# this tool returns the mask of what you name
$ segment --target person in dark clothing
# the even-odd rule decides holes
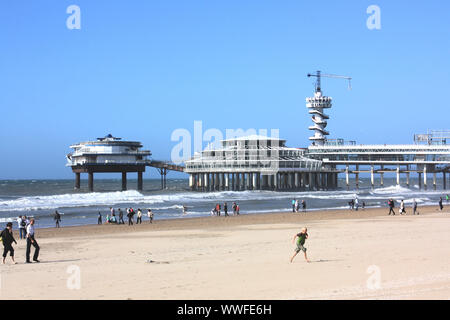
[[[9,251],[12,260],[15,265],[16,263],[14,259],[14,249],[12,246],[13,241],[16,245],[17,243],[13,236],[12,227],[12,223],[8,222],[5,229],[0,233],[0,237],[2,238],[2,242],[4,247],[3,256],[3,264],[5,264],[7,254],[8,254]]]
[[[120,208],[118,209],[119,215],[119,224],[125,224],[123,217],[123,212]]]
[[[102,224],[102,216],[100,210],[98,213],[98,223],[97,221],[98,225],[100,225]]]
[[[56,226],[55,224],[56,229],[57,228],[60,228],[61,215],[60,214],[56,209],[55,211],[54,218]]]
[[[441,196],[439,202],[439,207],[442,212],[443,209],[443,201]]]
[[[393,215],[395,215],[395,211],[394,210],[395,204],[393,199],[389,199],[388,202],[389,208],[390,208],[388,216],[389,215],[391,214],[391,211]]]
[[[305,214],[306,212],[306,201],[304,200],[303,199],[301,203],[302,205],[302,209]]]
[[[128,220],[128,225],[133,225],[133,209],[131,208],[129,208],[127,216]]]
[[[233,202],[232,207],[233,211],[233,215],[236,215],[236,206],[237,208],[236,202]]]
[[[35,249],[33,259],[34,262],[40,262],[38,259],[40,248],[36,240],[35,239],[35,233],[34,228],[35,220],[31,218],[30,223],[27,227],[27,237],[26,258],[26,263],[31,263],[30,259],[31,247],[32,245]]]
[[[228,209],[227,204],[225,201],[224,205],[223,209],[224,207],[224,212],[225,216],[229,216],[228,213]]]

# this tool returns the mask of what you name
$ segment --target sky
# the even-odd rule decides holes
[[[228,129],[277,129],[289,147],[307,147],[311,121],[304,100],[314,92],[313,80],[305,75],[317,71],[352,76],[352,90],[348,90],[347,81],[339,79],[322,79],[323,94],[333,97],[333,107],[328,110],[330,138],[342,138],[363,143],[412,143],[414,133],[424,133],[429,129],[449,129],[449,105],[447,94],[450,88],[450,2],[445,0],[413,1],[350,0],[346,1],[190,0],[107,1],[93,0],[0,1],[0,179],[43,179],[74,178],[65,158],[71,144],[104,136],[109,133],[127,140],[138,140],[159,160],[170,159],[172,149],[180,141],[171,141],[171,134],[180,127],[193,133],[194,121],[202,121],[203,130],[214,128],[224,131]],[[381,28],[370,30],[366,23],[370,15],[366,10],[371,4],[380,7]],[[65,11],[71,4],[80,7],[80,29],[69,29],[66,23],[71,14]],[[156,169],[148,168],[143,178],[158,178]],[[167,177],[178,177],[174,172]]]

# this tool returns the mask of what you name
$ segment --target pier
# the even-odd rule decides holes
[[[137,190],[143,190],[143,175],[148,162],[147,157],[151,155],[151,152],[147,150],[141,150],[142,144],[136,141],[124,141],[109,134],[102,138],[98,138],[94,141],[81,142],[70,147],[75,150],[67,155],[67,166],[70,166],[75,174],[75,189],[80,189],[81,185],[81,173],[88,173],[88,188],[90,192],[94,191],[94,173],[121,173],[122,181],[122,190],[127,190],[127,173],[137,173]]]
[[[405,145],[351,145],[347,146],[343,145],[325,145],[321,146],[310,146],[308,149],[308,156],[315,159],[319,159],[323,161],[324,165],[331,165],[336,167],[340,173],[345,175],[345,185],[349,190],[351,176],[354,176],[356,188],[358,189],[358,184],[359,174],[365,173],[370,175],[371,186],[375,188],[375,185],[384,186],[384,174],[390,174],[396,176],[396,185],[400,185],[401,177],[406,177],[406,187],[410,187],[411,175],[417,176],[419,188],[437,190],[437,178],[441,175],[443,189],[447,190],[447,176],[450,171],[450,145],[443,144],[429,145],[421,145],[417,144]]]
[[[306,98],[306,106],[312,116],[313,125],[308,128],[315,133],[309,138],[312,142],[303,156],[313,159],[320,160],[324,167],[334,168],[340,173],[345,175],[345,187],[350,190],[350,178],[354,176],[356,189],[359,189],[359,175],[363,173],[370,174],[371,187],[375,187],[375,175],[379,175],[379,185],[384,187],[384,174],[396,174],[396,185],[400,185],[400,175],[406,176],[406,187],[410,186],[411,174],[418,175],[419,188],[428,189],[428,176],[432,175],[432,187],[435,191],[437,187],[436,179],[438,174],[442,175],[444,191],[447,187],[447,174],[450,170],[450,130],[430,130],[425,134],[414,134],[414,144],[398,145],[357,145],[355,141],[346,141],[342,139],[328,139],[329,132],[325,130],[329,116],[322,111],[332,107],[332,98],[323,95],[321,85],[321,77],[348,79],[350,85],[350,77],[322,74],[319,70],[315,75],[308,74],[308,77],[314,76],[317,80],[313,97]]]
[[[141,150],[142,144],[136,141],[125,141],[110,134],[102,138],[98,138],[94,141],[81,142],[70,147],[75,150],[66,156],[68,161],[67,166],[71,167],[75,175],[75,189],[80,189],[81,185],[81,173],[88,173],[88,191],[94,192],[94,173],[121,173],[122,186],[120,190],[124,191],[128,189],[127,180],[128,173],[137,173],[137,190],[143,190],[143,174],[147,166],[156,168],[159,172],[161,176],[161,188],[166,189],[166,175],[169,170],[183,172],[185,167],[173,164],[167,161],[162,161],[147,159],[152,153],[148,150]]]
[[[337,170],[331,167],[323,167],[321,161],[308,158],[304,156],[306,150],[297,148],[289,148],[284,145],[286,141],[281,139],[255,135],[221,141],[221,148],[208,148],[185,162],[186,166],[185,172],[189,174],[189,185],[192,190],[201,191],[232,191],[255,190],[328,190],[337,188]]]

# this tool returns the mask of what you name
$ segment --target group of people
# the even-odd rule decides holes
[[[216,205],[211,211],[211,216],[221,216],[221,210],[223,209],[224,214],[225,216],[229,216],[228,211],[228,205],[226,201],[223,205],[223,208],[218,202]],[[235,202],[234,201],[232,205],[233,215],[239,215],[240,213],[240,209],[239,205]]]
[[[395,202],[392,198],[387,201],[387,202],[389,209],[388,215],[395,215],[395,209],[394,211],[395,206]],[[400,215],[407,214],[405,204],[403,198],[400,202],[399,213]],[[414,198],[412,203],[412,207],[413,215],[419,215],[418,206],[416,199]],[[443,206],[443,200],[441,196],[438,202],[438,203],[440,211],[442,211],[444,207]]]
[[[105,224],[125,224],[124,218],[124,214],[121,208],[118,209],[118,219],[114,208],[110,207],[110,213],[106,217]],[[136,224],[142,224],[142,220],[143,214],[141,208],[137,209],[137,213],[133,208],[129,207],[131,208],[126,208],[126,216],[128,220],[128,225],[134,225],[134,217],[136,214]],[[147,216],[149,220],[149,223],[153,223],[154,215],[153,211],[149,208],[147,211]],[[98,215],[98,224],[103,224],[101,212],[99,210]]]
[[[34,218],[29,219],[25,216],[19,216],[17,219],[19,234],[20,239],[26,239],[26,263],[31,263],[30,257],[31,251],[31,246],[33,246],[35,250],[34,249],[33,261],[38,263],[38,260],[40,248],[35,238],[35,233],[34,226],[35,222]],[[6,258],[9,253],[12,260],[15,265],[14,252],[13,243],[18,244],[13,235],[13,222],[8,222],[5,229],[1,230],[0,237],[4,248],[3,253],[3,264],[7,263],[6,262]]]
[[[301,208],[302,212],[306,212],[306,201],[302,199],[300,203],[298,199],[293,199],[291,203],[292,205],[292,212],[299,212],[300,210],[300,206],[301,204]]]
[[[353,211],[353,210],[358,211],[359,207],[359,202],[358,198],[354,198],[356,199],[352,199],[348,202],[349,208],[349,209]],[[362,203],[362,209],[364,210],[366,205],[364,201]]]

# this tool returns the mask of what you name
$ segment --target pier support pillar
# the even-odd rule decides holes
[[[422,179],[421,174],[422,173],[418,172],[418,182],[419,190],[421,190],[422,186]]]
[[[225,190],[230,190],[229,185],[229,173],[225,173]]]
[[[380,184],[382,188],[384,185],[384,172],[380,172]],[[381,167],[381,171],[384,170],[384,166],[382,164]]]
[[[371,187],[373,190],[374,186],[374,167],[372,164],[370,173],[371,175]]]
[[[80,180],[81,180],[80,178],[81,174],[79,173],[75,173],[75,189],[80,189],[80,183],[81,185]],[[444,178],[445,180],[445,175]]]
[[[424,167],[423,174],[424,176],[423,178],[424,190],[427,190],[427,168],[425,164]]]
[[[191,189],[191,190],[195,189],[193,187],[193,174],[190,174],[189,177],[189,186]]]
[[[406,173],[406,184],[409,189],[410,182],[410,178],[409,165],[407,165],[406,168],[407,172]]]
[[[396,173],[396,183],[398,187],[400,184],[400,166],[397,166]]]
[[[202,181],[201,180],[202,186],[202,191],[208,191],[208,178],[210,177],[206,174],[204,174],[200,173],[199,176],[200,176]]]
[[[446,173],[444,170],[443,175],[443,189],[446,190]]]
[[[224,190],[224,175],[221,173],[219,173],[218,176],[218,190],[220,191]]]
[[[253,181],[252,190],[256,190],[258,189],[257,182],[257,174],[255,173],[252,174]]]
[[[142,191],[143,189],[143,172],[139,171],[137,174],[137,187],[138,191]]]
[[[122,172],[122,191],[128,190],[127,189],[127,174],[126,172]]]
[[[90,192],[93,192],[94,190],[94,174],[93,172],[89,172],[88,175],[88,187]]]
[[[313,174],[310,172],[308,176],[308,188],[309,190],[313,190]]]
[[[358,191],[359,187],[359,165],[356,165],[356,171],[355,176],[356,188]]]
[[[436,190],[436,172],[433,172],[433,190]]]
[[[349,167],[347,164],[346,166],[345,172],[346,176],[346,185],[348,191],[349,189]]]

